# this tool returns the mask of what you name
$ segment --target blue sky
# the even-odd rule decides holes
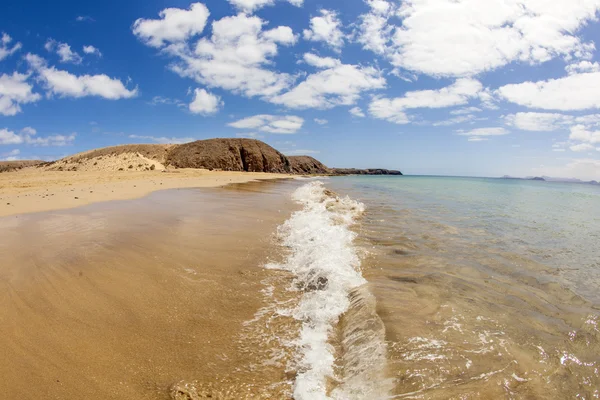
[[[57,2],[22,1],[3,5],[0,15],[0,159],[56,158],[88,149],[118,144],[179,142],[216,137],[257,137],[287,154],[309,154],[330,166],[396,168],[410,174],[472,175],[476,176],[539,175],[600,179],[600,64],[594,39],[599,37],[600,0],[413,0],[403,1],[222,0],[193,3],[181,1]]]

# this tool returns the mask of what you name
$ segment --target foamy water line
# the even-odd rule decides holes
[[[297,372],[293,386],[294,399],[374,399],[387,397],[387,391],[390,386],[385,377],[386,350],[383,325],[375,312],[375,300],[365,287],[366,282],[361,273],[361,261],[353,241],[357,235],[350,228],[364,211],[364,205],[347,197],[340,198],[325,188],[321,181],[307,183],[295,191],[292,198],[303,206],[302,210],[295,212],[278,230],[278,237],[289,252],[285,262],[276,264],[268,264],[266,268],[284,270],[292,273],[294,277],[290,290],[299,292],[301,298],[293,309],[281,310],[281,314],[286,314],[301,322],[301,329],[293,344],[297,350],[292,368]]]

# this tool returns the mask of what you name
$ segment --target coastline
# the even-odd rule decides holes
[[[134,199],[142,197],[156,191],[171,189],[219,187],[230,184],[264,180],[285,179],[295,177],[287,174],[217,171],[211,171],[199,169],[181,169],[164,172],[156,171],[45,171],[34,168],[28,168],[18,171],[8,172],[0,174],[0,217],[30,213],[67,209],[89,204],[108,201]]]

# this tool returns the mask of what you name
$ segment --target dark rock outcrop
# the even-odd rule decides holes
[[[378,169],[366,169],[344,168],[333,168],[329,170],[331,170],[331,174],[338,175],[404,175],[400,171],[396,170]]]
[[[292,170],[292,172],[296,174],[307,174],[311,175],[326,174],[330,174],[331,170],[319,161],[312,157],[308,156],[288,156]]]
[[[165,162],[167,166],[179,168],[193,168],[216,169],[228,171],[265,172],[278,173],[291,173],[290,160],[284,155],[270,146],[260,141],[252,139],[207,139],[184,144],[174,147],[168,154]]]

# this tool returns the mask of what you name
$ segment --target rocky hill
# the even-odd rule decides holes
[[[331,174],[331,169],[326,166],[319,161],[312,157],[308,156],[289,156],[288,158],[290,161],[292,172],[296,174],[307,174],[311,175],[324,174]]]
[[[286,156],[265,143],[252,139],[210,139],[197,141],[180,145],[170,151],[166,159],[166,165],[178,168],[193,168],[216,169],[231,171],[286,173],[292,173],[290,161]]]
[[[256,172],[287,173],[305,175],[401,175],[401,171],[393,171],[381,169],[365,169],[367,170],[330,168],[314,158],[307,156],[286,156],[265,143],[254,139],[238,139],[208,139],[177,145],[147,144],[115,146],[92,150],[66,157],[58,161],[47,163],[39,161],[0,162],[0,172],[4,170],[13,170],[29,166],[36,166],[45,170],[62,171],[130,171],[163,170],[170,168],[193,168],[215,170]]]

